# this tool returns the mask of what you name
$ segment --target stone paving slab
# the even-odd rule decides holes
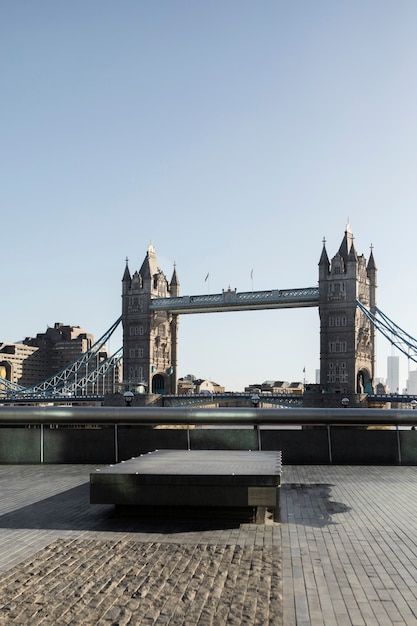
[[[93,466],[0,466],[0,624],[70,624],[75,626],[87,624],[190,625],[254,624],[283,626],[417,626],[417,467],[283,466],[280,522],[261,525],[211,520],[185,524],[164,519],[157,523],[117,517],[112,506],[89,504],[89,474]]]
[[[281,492],[281,521],[284,624],[322,626],[389,626],[393,625],[416,626],[417,620],[417,467],[294,466],[285,470],[285,485]]]

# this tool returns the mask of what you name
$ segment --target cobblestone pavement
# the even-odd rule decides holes
[[[88,480],[91,466],[0,466],[0,624],[28,626],[39,624],[86,626],[90,624],[135,625],[221,626],[229,624],[288,626],[417,626],[417,467],[284,466],[280,522],[260,525],[210,520],[188,524],[163,520],[159,524],[114,516],[113,507],[89,504]]]
[[[1,592],[0,624],[54,625],[59,626],[74,624],[86,625],[105,624],[170,624],[179,626],[185,624],[280,624],[281,597],[280,592],[280,567],[273,550],[253,545],[249,546],[232,545],[143,543],[124,541],[82,540],[64,540],[55,541],[34,559],[4,575],[0,588]]]

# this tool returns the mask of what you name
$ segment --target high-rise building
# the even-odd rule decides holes
[[[11,382],[26,388],[34,387],[61,372],[77,361],[81,356],[90,350],[94,343],[94,336],[78,326],[71,326],[57,323],[52,327],[48,327],[45,333],[39,333],[34,337],[27,337],[20,343],[0,343],[0,376]],[[121,367],[117,363],[113,369],[96,380],[92,373],[97,368],[109,357],[104,347],[101,351],[97,353],[77,371],[77,379],[80,384],[89,374],[92,379],[78,390],[81,395],[114,393],[119,386],[121,375]]]
[[[399,356],[387,356],[387,385],[390,393],[399,393]]]
[[[407,393],[413,395],[417,395],[417,370],[410,370],[409,373],[407,383]]]

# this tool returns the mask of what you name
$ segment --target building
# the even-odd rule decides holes
[[[158,297],[163,298],[179,296],[179,284],[175,266],[170,283],[159,266],[154,248],[150,244],[140,270],[131,275],[127,261],[122,281],[123,364],[123,385],[132,389],[143,388],[149,393],[163,394],[177,392],[177,349],[178,315],[169,315],[165,310],[155,313],[150,310],[151,300]]]
[[[365,314],[357,305],[357,300],[372,313],[376,313],[376,281],[377,271],[372,250],[367,264],[365,257],[357,254],[353,241],[353,235],[348,223],[340,248],[330,262],[324,242],[319,264],[319,305],[320,327],[320,385],[323,392],[341,394],[355,394],[372,393],[375,364],[375,329]]]
[[[408,374],[407,387],[406,393],[410,394],[411,395],[417,395],[417,370],[410,370]]]
[[[78,326],[73,326],[65,325],[60,322],[56,322],[53,327],[48,327],[45,333],[38,333],[35,338],[26,337],[23,343],[27,345],[38,347],[44,359],[46,374],[39,379],[43,380],[63,370],[91,348],[94,343],[94,336]]]
[[[46,378],[46,365],[43,356],[38,347],[26,345],[23,343],[0,343],[0,376],[14,384],[26,387],[33,386],[41,380]]]
[[[34,337],[27,337],[21,342],[14,344],[4,343],[0,345],[0,375],[9,381],[23,387],[28,388],[36,386],[64,370],[74,363],[94,345],[94,336],[78,326],[71,326],[58,322],[52,327],[48,327],[45,333],[39,333]],[[120,381],[120,367],[117,363],[113,369],[96,381],[91,381],[81,388],[78,393],[103,395],[107,393],[112,393],[118,388]],[[77,378],[80,383],[109,357],[107,352],[103,349],[97,353],[77,371]]]
[[[186,394],[184,395],[208,393],[213,394],[224,393],[226,388],[210,380],[198,378],[192,375],[188,375],[178,379],[178,394]]]
[[[387,386],[390,393],[399,393],[399,356],[387,356]]]
[[[277,381],[267,380],[262,383],[258,384],[252,384],[244,388],[246,393],[265,393],[274,395],[285,394],[302,394],[304,390],[304,384],[301,382],[297,382]]]

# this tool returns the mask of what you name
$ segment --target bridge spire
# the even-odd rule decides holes
[[[323,246],[321,256],[319,262],[319,268],[325,271],[325,273],[329,273],[330,264],[325,245],[326,241],[325,237],[323,237]]]
[[[123,283],[126,283],[130,285],[131,279],[131,277],[128,265],[128,257],[126,257],[126,263],[124,272],[122,280]]]
[[[370,254],[367,266],[368,273],[370,272],[368,271],[373,271],[377,269],[374,258],[373,251],[373,246],[371,243],[370,250]]]
[[[353,240],[354,238],[349,221],[346,226],[344,237],[341,244],[338,252],[343,259],[346,264],[349,257],[351,250],[353,246]],[[353,252],[356,254],[356,251]]]
[[[179,296],[179,289],[180,285],[177,274],[176,268],[176,264],[174,261],[174,267],[172,277],[170,283],[170,290],[171,296],[175,297]]]

